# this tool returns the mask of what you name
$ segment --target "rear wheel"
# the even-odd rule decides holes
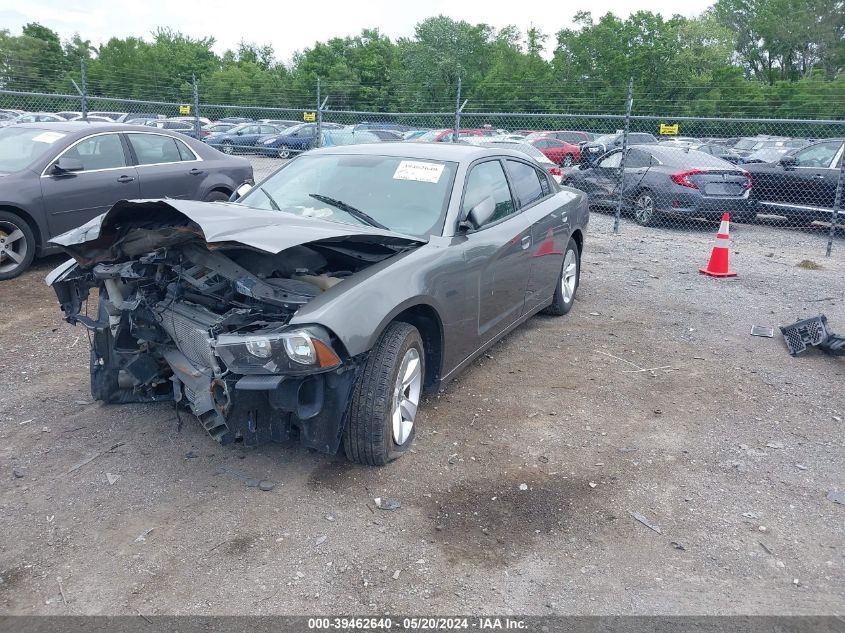
[[[387,328],[371,352],[356,385],[349,411],[343,438],[344,452],[352,462],[369,465],[383,465],[399,457],[409,449],[415,436],[416,427],[415,420],[421,396],[424,373],[424,347],[419,331],[410,324],[397,322]]]
[[[656,224],[658,217],[656,209],[656,199],[651,191],[646,190],[640,193],[637,197],[634,203],[634,217],[636,222],[642,226],[653,226]]]
[[[283,159],[290,158],[291,154],[291,151],[287,146],[283,145],[278,149],[278,157]]]
[[[36,242],[33,232],[28,223],[15,214],[0,211],[0,280],[12,279],[25,271],[31,264],[35,256]]]
[[[224,141],[222,147],[222,151],[227,154],[233,154],[234,152],[234,148],[232,142],[227,140],[228,141]]]
[[[574,239],[570,238],[567,245],[560,275],[555,291],[552,304],[543,311],[546,314],[557,316],[565,315],[571,310],[580,281],[580,254],[577,244]]]

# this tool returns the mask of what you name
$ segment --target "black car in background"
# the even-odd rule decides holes
[[[108,210],[116,201],[137,198],[169,198],[190,200],[225,201],[244,182],[253,182],[251,163],[243,159],[229,157],[191,138],[156,128],[106,123],[65,122],[22,124],[0,129],[0,281],[20,275],[36,257],[56,251],[46,243],[53,237],[83,224]]]
[[[664,144],[632,146],[627,151],[623,176],[623,197],[626,210],[630,208],[636,222],[645,226],[652,226],[669,217],[717,219],[725,212],[730,212],[733,219],[743,222],[753,220],[755,204],[750,195],[753,180],[745,170],[708,154],[687,148]],[[564,170],[561,184],[575,187],[589,194],[590,205],[612,207],[617,204],[619,173],[622,156],[622,149],[610,151],[595,163]]]
[[[742,166],[752,175],[754,186],[752,192],[759,213],[775,215],[785,217],[793,225],[807,225],[816,220],[831,221],[836,190],[845,151],[845,139],[825,139],[782,156],[778,162],[750,164]]]
[[[600,136],[591,141],[581,145],[581,160],[588,163],[591,163],[611,150],[622,147],[623,141],[623,133],[614,133]],[[632,132],[628,134],[628,146],[647,144],[657,144],[657,140],[652,134],[646,133]]]

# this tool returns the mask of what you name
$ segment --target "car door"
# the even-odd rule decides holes
[[[621,165],[622,151],[616,150],[607,154],[599,160],[595,166],[587,170],[586,181],[589,187],[588,193],[590,194],[591,203],[605,205],[611,202],[615,202],[615,192],[617,188],[618,171]]]
[[[819,189],[817,201],[819,206],[823,208],[832,210],[834,205],[837,187],[839,182],[843,162],[845,162],[845,144],[840,143],[840,147],[829,168],[825,170],[825,177],[823,182],[819,183]],[[842,199],[840,200],[839,221],[841,223],[843,214],[845,214],[845,180],[842,184],[843,188]]]
[[[138,174],[128,157],[128,152],[119,133],[101,133],[83,138],[61,152],[45,169],[40,179],[44,206],[48,214],[48,223],[51,234],[56,235],[81,225],[107,210],[117,201],[139,197],[139,187]],[[78,160],[84,168],[80,171],[56,174],[51,170],[54,164],[62,157]]]
[[[522,313],[532,312],[542,303],[546,302],[553,294],[560,275],[566,244],[568,240],[570,224],[568,214],[554,199],[555,190],[547,173],[525,162],[508,158],[505,162],[508,177],[523,222],[530,227],[532,240],[528,248],[530,270]]]
[[[259,125],[251,125],[239,130],[240,133],[233,136],[234,144],[240,147],[250,147],[254,145],[259,133]]]
[[[502,162],[498,159],[488,159],[473,165],[468,173],[462,204],[462,212],[464,216],[475,206],[490,196],[495,204],[495,212],[483,226],[467,232],[463,248],[468,278],[477,280],[477,287],[472,288],[477,319],[475,348],[479,347],[493,339],[519,318],[523,310],[530,269],[530,251],[532,239],[530,218],[518,212]]]
[[[199,199],[201,186],[206,171],[200,159],[184,142],[169,135],[143,132],[134,132],[125,134],[138,172],[141,198],[160,198],[164,197],[186,199]]]
[[[824,209],[832,209],[834,202],[836,188],[839,176],[839,162],[841,158],[843,145],[841,141],[830,141],[816,144],[798,151],[793,155],[797,161],[795,168],[804,190],[799,204]]]

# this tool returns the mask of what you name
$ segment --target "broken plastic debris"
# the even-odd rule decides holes
[[[659,534],[663,534],[661,530],[657,525],[650,522],[645,516],[640,513],[636,512],[630,512],[630,515],[636,520],[648,528],[654,531]]]

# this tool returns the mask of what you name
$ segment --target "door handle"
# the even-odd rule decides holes
[[[199,175],[205,172],[202,171],[204,170],[200,170],[196,168],[192,168],[188,173],[192,175]]]
[[[524,235],[521,240],[522,248],[523,250],[528,249],[531,245],[531,236],[529,235]]]
[[[117,178],[117,182],[123,183],[127,183],[131,182],[135,180],[135,178],[130,176],[125,175],[121,175],[121,176]]]
[[[826,177],[824,175],[820,174],[816,174],[812,176],[813,181],[814,180],[822,180]]]

